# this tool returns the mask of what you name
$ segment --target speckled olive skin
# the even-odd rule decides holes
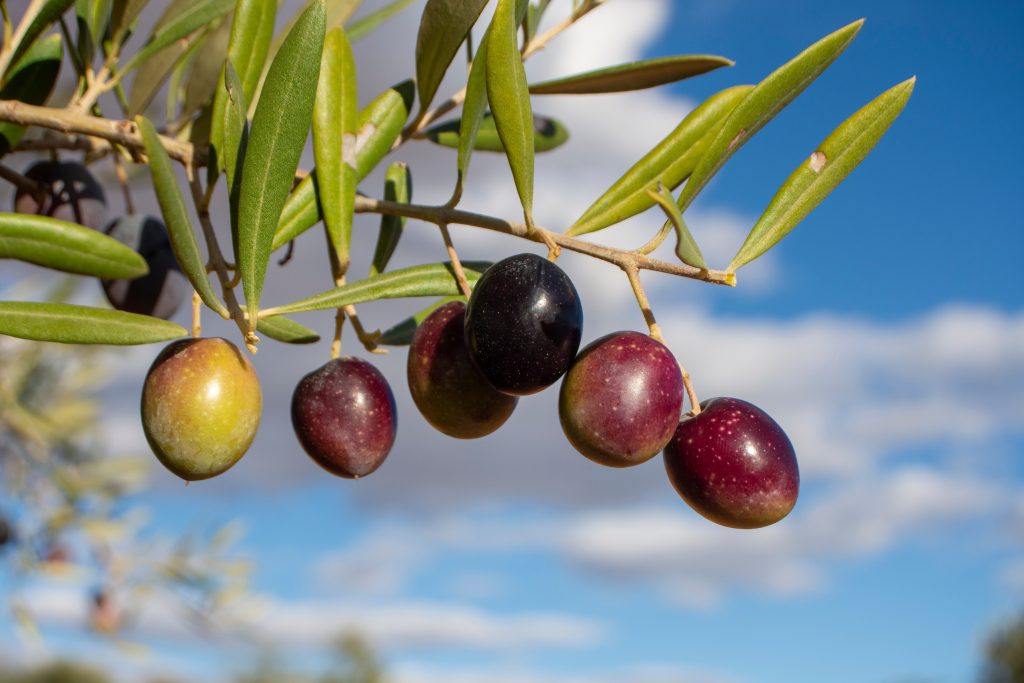
[[[43,215],[80,224],[98,231],[103,229],[107,221],[106,199],[101,185],[81,163],[46,160],[35,163],[24,172],[25,176],[49,187],[49,192],[38,198],[20,189],[15,194],[14,211],[18,213]]]
[[[419,411],[434,428],[451,437],[466,439],[483,437],[497,430],[512,414],[518,402],[517,398],[497,391],[490,385],[471,361],[465,346],[464,327],[465,304],[459,300],[445,304],[431,313],[418,327],[410,346],[407,365],[407,377],[411,395]]]
[[[490,267],[476,283],[468,304],[465,324],[466,346],[474,363],[493,387],[509,395],[522,396],[539,392],[559,379],[568,369],[579,347],[582,332],[583,312],[578,294],[570,279],[557,265],[534,254],[524,253],[504,259]]]
[[[681,422],[664,452],[664,461],[669,478],[679,494],[694,510],[714,522],[733,528],[758,528],[778,522],[792,510],[799,492],[799,472],[793,446],[781,428],[769,415],[750,403],[734,398],[714,398],[701,403],[702,412]]]
[[[678,363],[667,347],[649,336],[633,331],[611,333],[593,342],[580,352],[561,385],[559,415],[564,433],[575,448],[591,460],[610,467],[627,467],[645,462],[662,450],[672,437],[678,423],[683,400],[683,383]]]
[[[106,234],[138,252],[144,257],[149,267],[149,274],[135,279],[103,280],[102,286],[108,300],[115,309],[170,319],[190,293],[191,286],[180,269],[172,249],[166,228],[162,222],[150,216],[134,215],[124,217],[112,222],[105,229]]]
[[[153,452],[165,467],[181,478],[190,481],[206,479],[222,473],[234,465],[245,453],[254,439],[261,418],[262,398],[258,377],[246,356],[231,342],[217,337],[173,341],[157,357],[147,375],[143,388],[141,406],[143,429]]]
[[[397,412],[392,392],[384,376],[369,362],[353,357],[342,357],[331,361],[303,377],[295,388],[291,407],[292,421],[299,442],[312,459],[329,472],[341,477],[355,479],[371,474],[380,466],[392,448],[397,432]]]

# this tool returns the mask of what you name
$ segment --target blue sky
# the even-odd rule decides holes
[[[703,193],[687,220],[715,266],[726,263],[781,182],[840,121],[888,87],[917,74],[918,84],[906,110],[861,167],[772,253],[742,271],[735,291],[653,275],[644,277],[668,342],[693,375],[700,396],[732,395],[751,400],[776,417],[792,436],[802,465],[803,489],[795,513],[774,528],[749,532],[720,529],[693,514],[667,486],[659,459],[627,471],[604,470],[577,455],[559,433],[555,390],[524,400],[503,431],[479,442],[454,442],[430,431],[404,390],[404,350],[375,359],[394,387],[400,411],[399,442],[381,470],[360,483],[332,479],[307,461],[292,437],[286,411],[292,386],[328,352],[267,348],[254,359],[267,397],[262,431],[247,458],[221,478],[185,488],[158,469],[144,497],[154,530],[171,534],[237,519],[247,530],[238,547],[254,562],[253,591],[261,603],[224,616],[225,632],[244,625],[299,667],[321,664],[324,644],[339,628],[356,626],[372,639],[398,683],[484,681],[503,683],[743,683],[971,681],[986,630],[1021,607],[1024,588],[1024,273],[1019,266],[1024,142],[1016,114],[1024,103],[1024,7],[1020,3],[613,0],[527,66],[532,79],[638,58],[688,52],[723,54],[737,65],[657,92],[597,97],[535,99],[535,109],[563,119],[574,136],[565,148],[537,160],[537,217],[548,228],[567,224],[697,103],[719,89],[760,79],[814,40],[864,15],[868,21],[853,45],[824,75],[738,154]],[[83,632],[74,584],[36,588],[46,653],[70,653],[114,664],[128,680],[162,668],[212,682],[254,660],[256,647],[182,632],[171,604],[155,602],[127,638],[150,646],[149,658],[132,658],[109,640]],[[560,261],[580,288],[586,314],[585,340],[644,324],[621,274],[569,254]],[[414,9],[357,52],[363,101],[411,72]],[[132,352],[107,393],[111,448],[128,453],[146,449],[134,414],[141,377],[155,350]],[[476,157],[465,206],[513,218],[518,202],[503,159]],[[418,200],[444,201],[452,183],[453,155],[420,145],[396,154],[412,166]],[[272,272],[268,286],[283,302],[327,285],[312,236],[289,269]],[[520,251],[516,241],[457,227],[452,234],[464,258]],[[440,259],[444,251],[432,230],[411,226],[396,258],[401,265]],[[661,224],[650,214],[595,236],[598,241],[635,247]],[[386,326],[409,307],[392,304],[364,308],[369,325]],[[14,637],[11,621],[0,618],[0,642]],[[453,72],[441,92],[461,85]],[[328,330],[326,316],[308,320]]]

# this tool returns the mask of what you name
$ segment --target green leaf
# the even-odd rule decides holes
[[[37,37],[59,18],[72,4],[74,0],[44,0],[41,5],[37,14],[28,22],[23,32],[20,25],[12,39],[12,43],[16,45],[6,66],[16,65],[35,42]],[[5,68],[3,75],[4,83],[9,78],[12,72],[10,68]]]
[[[341,286],[313,296],[282,306],[266,310],[265,314],[273,315],[339,308],[349,305],[384,299],[429,296],[454,296],[461,293],[450,262],[422,265],[393,271]],[[479,264],[462,262],[467,279],[472,286],[479,278],[482,271]]]
[[[60,35],[55,34],[36,41],[10,71],[5,83],[0,91],[0,100],[15,100],[34,105],[44,105],[52,92],[58,76],[62,58],[62,41]],[[0,126],[0,156],[7,154],[21,139],[25,130],[22,126],[4,122]]]
[[[427,111],[448,68],[487,3],[487,0],[428,0],[421,17],[416,47],[416,78],[421,116]]]
[[[275,316],[259,319],[257,326],[257,332],[280,342],[294,344],[308,344],[318,342],[321,336],[313,330],[295,321],[283,316]]]
[[[730,264],[728,270],[733,271],[758,257],[777,243],[817,206],[831,191],[835,189],[870,152],[902,111],[910,97],[916,81],[916,77],[903,82],[884,92],[855,113],[834,130],[782,185]]]
[[[208,26],[203,26],[192,33],[154,53],[150,57],[138,64],[131,86],[128,111],[129,116],[135,116],[146,109],[173,70],[195,51],[208,34]],[[186,0],[174,0],[168,6],[163,14],[154,26],[153,32],[157,32],[186,7]]]
[[[186,330],[178,324],[149,316],[113,310],[68,304],[17,302],[0,302],[0,334],[32,340],[76,344],[135,345],[167,341],[186,336]]]
[[[352,22],[346,26],[346,31],[350,41],[355,43],[368,35],[382,24],[410,5],[413,0],[395,0],[389,4]]]
[[[684,221],[680,210],[669,190],[662,185],[659,185],[657,191],[649,190],[648,192],[653,200],[662,208],[668,219],[675,228],[677,239],[676,253],[682,262],[697,268],[707,269],[707,264],[696,242]]]
[[[92,63],[96,48],[99,46],[110,21],[112,0],[76,0],[76,19],[78,27],[78,48],[83,64],[87,65]]]
[[[529,86],[530,93],[537,95],[566,94],[592,94],[631,91],[655,87],[703,74],[725,66],[734,66],[733,60],[713,55],[679,55],[626,63],[535,84]]]
[[[225,169],[232,206],[232,225],[237,228],[237,193],[236,179],[237,171],[244,159],[248,132],[248,122],[246,118],[247,107],[243,87],[230,59],[225,65],[223,84],[226,95],[225,99],[226,105],[223,110],[222,137],[222,149],[213,151],[219,157],[223,156]]]
[[[419,325],[434,311],[444,305],[453,301],[465,301],[463,296],[449,296],[437,300],[428,306],[384,331],[377,340],[378,345],[397,346],[406,346],[410,344]]]
[[[680,208],[684,211],[715,174],[737,150],[822,73],[852,41],[863,24],[863,19],[852,23],[816,42],[761,81],[737,107],[712,141],[696,167],[678,200]]]
[[[173,252],[182,270],[205,304],[224,318],[229,318],[228,311],[214,293],[208,278],[204,260],[200,254],[194,231],[169,158],[151,122],[143,116],[137,116],[136,121],[149,162],[149,167],[155,192],[168,232]]]
[[[710,141],[736,106],[752,90],[754,86],[736,86],[713,95],[687,115],[677,127],[655,146],[620,178],[592,205],[582,215],[566,233],[571,236],[586,234],[620,222],[651,207],[654,201],[647,191],[660,183],[670,189],[677,187],[693,170]]]
[[[226,15],[234,6],[235,0],[196,0],[174,14],[167,22],[155,29],[149,40],[122,68],[122,72],[128,72],[145,62],[150,57],[169,45],[188,36],[198,29],[208,25]]]
[[[534,114],[533,118],[534,138],[534,151],[540,153],[550,151],[564,144],[570,138],[566,126],[556,119]],[[471,148],[477,151],[505,152],[492,115],[485,115],[479,125]],[[462,119],[439,124],[425,131],[425,137],[442,146],[460,149]]]
[[[316,176],[317,192],[331,245],[343,272],[348,266],[356,187],[355,150],[358,115],[356,69],[351,47],[343,29],[339,27],[330,31],[325,39],[312,121],[314,158],[320,173]]]
[[[189,116],[210,104],[214,98],[227,54],[228,42],[232,24],[229,17],[225,17],[208,31],[197,51],[195,58],[191,61],[191,65],[185,86],[185,97],[181,116]]]
[[[113,0],[110,28],[113,44],[120,46],[131,29],[136,19],[147,4],[149,0]]]
[[[527,39],[531,39],[536,36],[542,18],[550,3],[550,0],[537,0],[537,2],[529,5],[524,25]]]
[[[277,53],[268,73],[263,94],[255,111],[239,182],[238,223],[238,240],[236,244],[236,260],[241,276],[250,321],[255,321],[274,235],[310,128],[325,33],[325,10],[322,2],[316,2],[303,13]]]
[[[473,59],[468,78],[458,134],[457,181],[450,204],[455,206],[461,197],[472,153],[480,127],[484,118],[487,105],[486,71],[489,37],[489,30],[480,42]]]
[[[389,151],[400,134],[408,117],[414,95],[413,81],[405,81],[385,91],[360,112],[358,133],[356,137],[356,177],[358,182],[363,180]],[[316,174],[315,169],[302,180],[289,197],[282,212],[272,246],[276,250],[321,220],[320,204],[317,198]]]
[[[403,232],[406,218],[398,216],[382,215],[380,231],[369,273],[372,276],[380,274],[386,269],[387,265],[395,250]],[[384,200],[406,204],[412,201],[412,177],[407,165],[401,162],[393,162],[386,171],[385,177]]]
[[[70,273],[107,279],[136,278],[144,275],[149,271],[145,259],[132,249],[101,233],[80,225],[45,216],[10,213],[0,213],[0,259],[11,258]]]
[[[532,111],[525,73],[517,42],[517,23],[515,13],[515,0],[499,0],[489,31],[488,57],[486,61],[486,87],[491,110],[509,162],[515,184],[521,200],[527,225],[533,225],[534,132]]]

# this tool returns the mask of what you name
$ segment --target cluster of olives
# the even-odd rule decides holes
[[[407,380],[414,403],[427,422],[444,434],[461,439],[480,438],[497,430],[512,414],[520,397],[540,392],[563,377],[558,410],[563,431],[574,448],[594,462],[618,468],[643,464],[662,451],[669,480],[683,499],[704,516],[726,527],[757,528],[781,520],[794,506],[800,484],[792,444],[777,423],[759,408],[733,397],[705,400],[698,413],[682,416],[684,385],[679,365],[670,350],[658,340],[634,331],[618,331],[596,340],[580,351],[584,310],[572,281],[555,263],[533,254],[518,254],[494,264],[479,279],[467,303],[450,302],[433,311],[416,330],[408,353]],[[214,477],[232,467],[248,449],[260,423],[262,399],[258,378],[248,358],[231,342],[217,338],[194,338],[171,343],[155,358],[143,386],[141,409],[144,433],[157,458],[173,473],[188,481]],[[374,473],[391,451],[397,431],[396,403],[387,380],[371,363],[351,356],[333,359],[300,379],[292,397],[291,416],[297,439],[312,459],[329,472],[348,479]],[[149,264],[151,274],[136,280],[103,282],[104,293],[117,309],[170,318],[190,289],[175,260],[164,225],[152,217],[129,217],[109,223],[104,232],[141,252]],[[15,211],[48,215],[100,229],[107,215],[101,186],[81,164],[45,160],[34,165],[25,173],[45,190],[40,195],[18,192]]]

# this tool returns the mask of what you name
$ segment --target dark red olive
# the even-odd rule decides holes
[[[449,436],[466,439],[482,437],[495,431],[505,422],[515,409],[518,399],[495,390],[471,361],[465,346],[464,325],[465,304],[459,300],[445,304],[431,313],[417,328],[410,346],[407,365],[407,377],[411,395],[419,411],[434,428]]]
[[[750,403],[734,398],[714,398],[701,403],[702,411],[696,416],[683,418],[664,452],[664,460],[669,479],[680,495],[694,510],[714,522],[734,528],[756,528],[770,525],[784,518],[794,507],[799,492],[799,470],[793,446],[781,428],[769,415]]]
[[[24,172],[25,176],[43,186],[43,192],[38,197],[20,188],[15,194],[14,211],[18,213],[42,215],[80,224],[98,231],[106,225],[106,199],[101,185],[83,164],[73,162],[45,160],[36,162]]]
[[[490,267],[476,283],[467,307],[465,326],[466,344],[473,362],[492,386],[503,393],[520,396],[536,393],[558,380],[568,369],[579,347],[582,332],[583,312],[578,294],[570,279],[557,265],[534,254],[524,253],[504,259]]]
[[[352,356],[332,360],[302,378],[294,391],[291,409],[292,421],[299,442],[312,459],[329,472],[345,478],[359,478],[374,472],[382,463],[390,451],[397,433],[397,416],[395,402],[390,388],[384,376],[369,362]]]
[[[585,456],[601,464],[613,467],[627,467],[645,462],[662,450],[671,438],[678,424],[683,398],[682,376],[676,359],[666,346],[649,336],[637,332],[627,331],[610,334],[593,342],[580,352],[562,383],[559,404],[559,413],[563,430],[572,445]]]

